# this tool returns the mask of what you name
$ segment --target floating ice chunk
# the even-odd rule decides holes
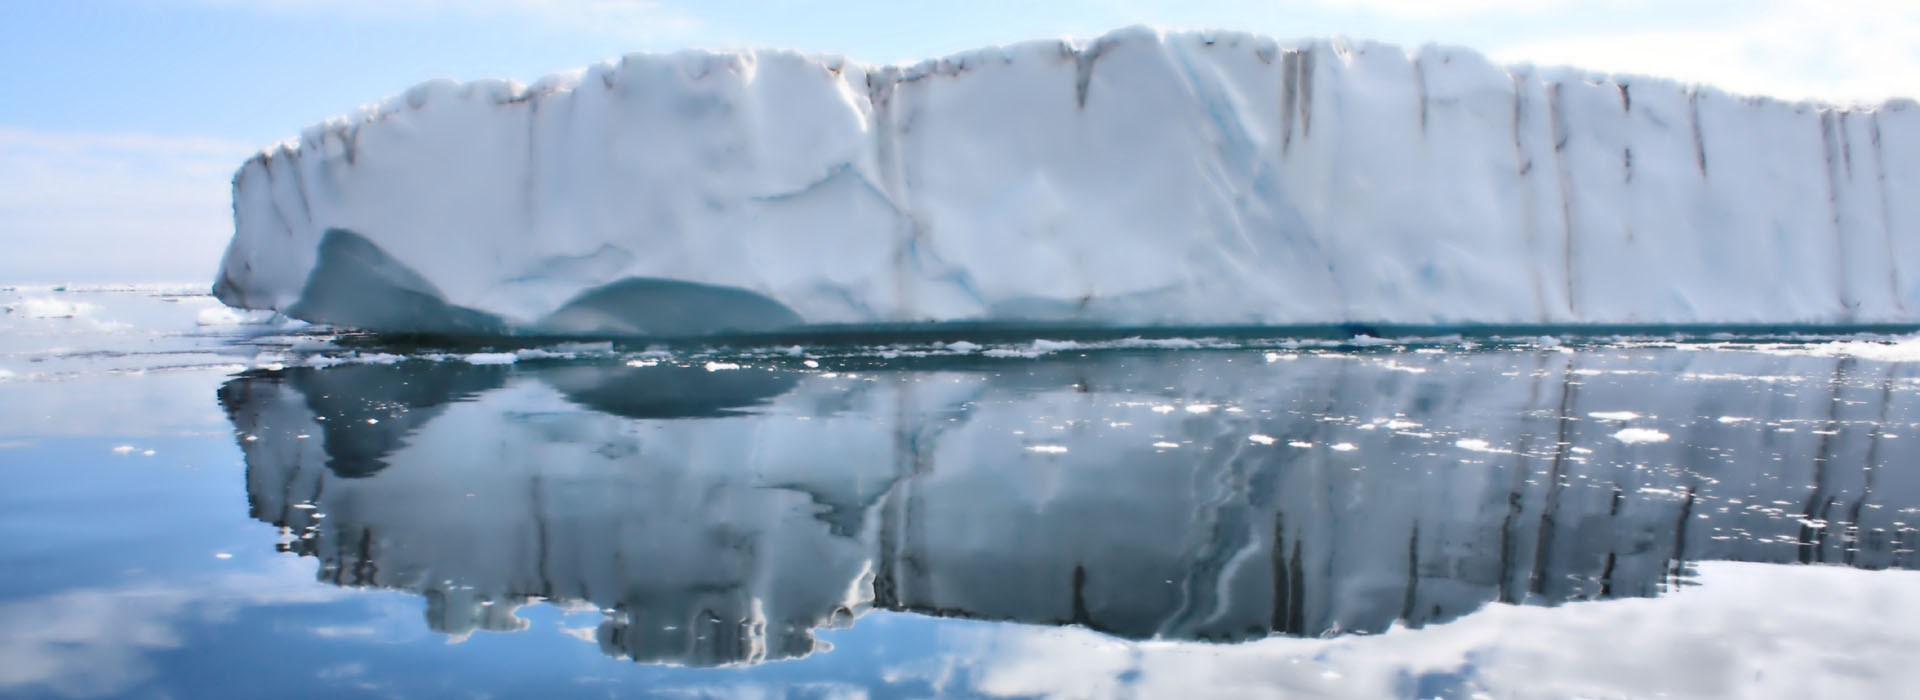
[[[1596,419],[1610,421],[1630,421],[1641,417],[1641,414],[1630,411],[1601,411],[1599,412],[1589,412],[1588,416]]]
[[[1251,442],[1262,445],[1272,445],[1276,443],[1276,439],[1270,436],[1262,434],[1253,434],[1248,436]]]
[[[196,325],[207,327],[266,324],[272,322],[278,314],[271,311],[236,309],[224,306],[203,308],[196,315]]]
[[[1664,442],[1670,439],[1671,435],[1658,430],[1643,428],[1627,428],[1613,433],[1612,437],[1620,442],[1628,444],[1653,443]]]
[[[543,348],[529,348],[518,350],[514,353],[519,360],[553,359],[572,359],[590,355],[606,355],[613,352],[613,345],[609,342],[593,342],[591,343],[563,343]]]
[[[200,310],[196,316],[196,324],[202,326],[215,326],[236,325],[242,322],[242,311],[227,307],[215,307]]]
[[[5,307],[6,311],[26,318],[41,319],[77,318],[92,312],[96,307],[92,304],[48,297],[33,297],[24,299],[16,303]]]
[[[1826,356],[1831,357],[1851,357],[1890,362],[1904,362],[1920,360],[1920,337],[1904,337],[1890,340],[1850,340],[1811,344],[1791,344],[1775,346],[1768,351],[1777,354]]]
[[[516,353],[508,352],[492,352],[490,353],[473,353],[464,355],[462,359],[469,364],[478,365],[502,365],[515,363],[519,358]]]
[[[1495,452],[1488,441],[1481,439],[1461,439],[1456,441],[1455,446],[1466,450],[1484,452]]]

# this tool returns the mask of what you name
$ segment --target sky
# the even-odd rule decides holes
[[[1740,93],[1852,103],[1920,96],[1920,3],[1913,0],[971,0],[964,2],[748,0],[0,0],[0,66],[10,89],[0,103],[0,283],[210,282],[231,229],[230,177],[258,149],[427,79],[505,77],[525,81],[633,52],[698,48],[777,47],[846,55],[871,63],[898,63],[1032,38],[1095,35],[1125,25],[1239,29],[1285,38],[1337,35],[1411,45],[1436,43],[1474,48],[1500,61],[1561,65],[1711,84]]]

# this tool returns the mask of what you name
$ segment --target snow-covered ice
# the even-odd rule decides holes
[[[523,86],[508,81],[430,82],[261,152],[234,179],[236,230],[214,290],[227,304],[364,329],[484,334],[685,335],[831,324],[1000,321],[1125,327],[1314,324],[1858,324],[1920,321],[1920,112],[1911,100],[1848,108],[1747,97],[1655,79],[1494,64],[1466,50],[1129,28],[1090,41],[1036,40],[904,66],[870,66],[835,57],[766,50],[638,54]]]

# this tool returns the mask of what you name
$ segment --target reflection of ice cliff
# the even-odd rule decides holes
[[[1237,640],[1277,633],[1312,635],[1444,622],[1493,601],[1546,604],[1575,599],[1653,595],[1684,578],[1689,560],[1712,559],[1913,568],[1920,481],[1913,375],[1902,365],[1816,357],[1617,349],[1594,352],[1266,357],[1256,353],[1116,354],[1079,359],[837,374],[606,365],[504,368],[425,363],[247,375],[224,387],[221,398],[243,438],[253,516],[291,528],[294,552],[317,557],[327,581],[422,591],[437,630],[518,629],[512,608],[529,600],[582,601],[612,611],[598,632],[603,650],[640,660],[711,664],[792,658],[814,650],[813,628],[846,624],[870,607],[1092,628],[1130,637]]]
[[[1470,51],[1337,40],[1280,41],[1250,34],[1129,28],[1090,40],[1037,40],[894,67],[774,50],[637,54],[524,86],[498,80],[429,82],[347,117],[331,119],[249,159],[234,176],[235,230],[213,291],[225,303],[366,330],[468,334],[676,335],[776,331],[803,325],[975,322],[1117,327],[1367,324],[1915,324],[1920,314],[1920,105],[1904,100],[1854,109],[1748,98],[1657,79],[1494,64]]]

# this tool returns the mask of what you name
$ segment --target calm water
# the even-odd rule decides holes
[[[0,290],[0,536],[0,697],[1057,696],[1617,697],[1898,696],[1920,678],[1920,435],[1920,341],[1873,339],[1552,342],[1204,340],[757,348],[563,346],[397,350],[276,324],[232,324],[209,298],[153,288],[112,291]]]

